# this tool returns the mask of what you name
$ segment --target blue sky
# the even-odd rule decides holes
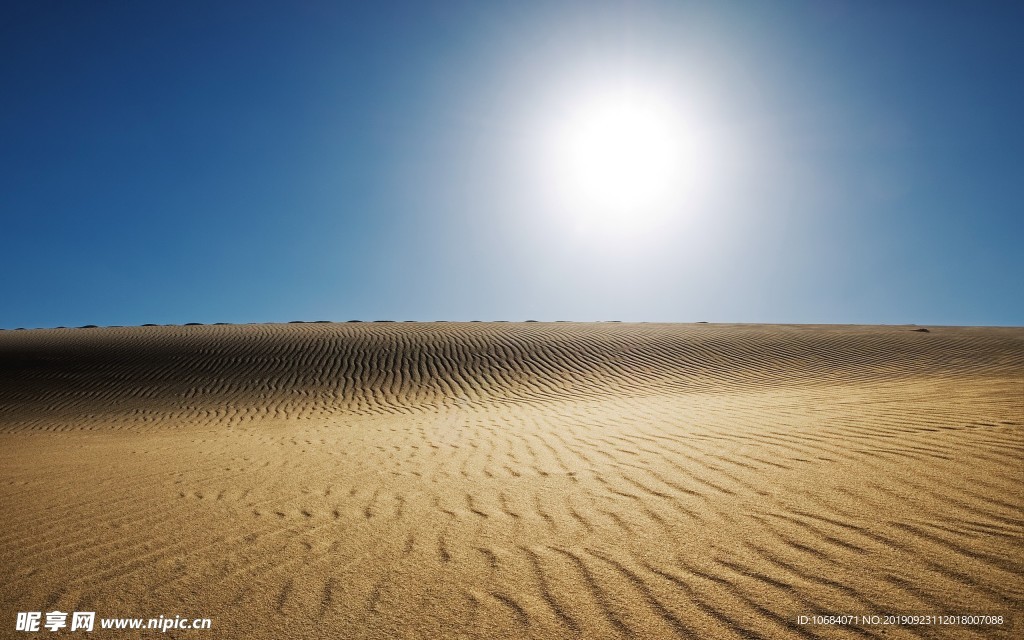
[[[0,328],[309,320],[579,320],[1024,325],[1024,94],[1021,2],[791,2],[139,3],[28,2],[7,4],[0,27]],[[586,111],[587,86],[635,80],[666,89],[700,148],[701,191],[675,201],[667,215],[645,226],[622,220],[614,233],[581,233],[539,184],[558,184],[558,175],[542,175],[556,114]]]

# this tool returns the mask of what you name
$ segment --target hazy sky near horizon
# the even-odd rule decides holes
[[[577,320],[1024,325],[1024,40],[1021,2],[815,2],[181,2],[29,2],[5,4],[0,24],[0,328],[120,324],[313,320]],[[601,108],[601,95],[625,86],[663,97],[673,127],[651,130],[686,144],[688,163],[672,165],[675,189],[654,217],[633,211],[595,225],[594,174],[566,175],[556,141]],[[566,200],[563,186],[589,181],[590,199]],[[637,179],[650,175],[642,146]]]

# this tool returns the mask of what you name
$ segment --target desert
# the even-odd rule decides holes
[[[95,638],[1020,638],[1024,605],[1024,329],[991,327],[497,322],[321,323],[0,330],[0,599],[6,612],[93,611],[99,616],[209,618],[211,630],[94,630]],[[987,616],[989,624],[864,624],[870,615]],[[857,624],[814,624],[815,616],[862,616]],[[9,619],[3,637],[48,637],[13,632]]]

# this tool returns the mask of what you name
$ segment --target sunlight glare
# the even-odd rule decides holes
[[[556,128],[550,139],[548,178],[560,208],[585,226],[615,229],[628,229],[651,224],[672,213],[680,205],[691,170],[692,140],[688,140],[681,118],[668,100],[652,92],[626,89],[601,92],[580,102]]]

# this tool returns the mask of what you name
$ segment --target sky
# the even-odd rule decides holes
[[[1024,325],[1024,38],[1024,4],[1017,2],[768,1],[764,2],[248,2],[7,2],[0,24],[0,328],[311,320],[535,320],[966,325]],[[609,148],[609,131],[625,146]]]

